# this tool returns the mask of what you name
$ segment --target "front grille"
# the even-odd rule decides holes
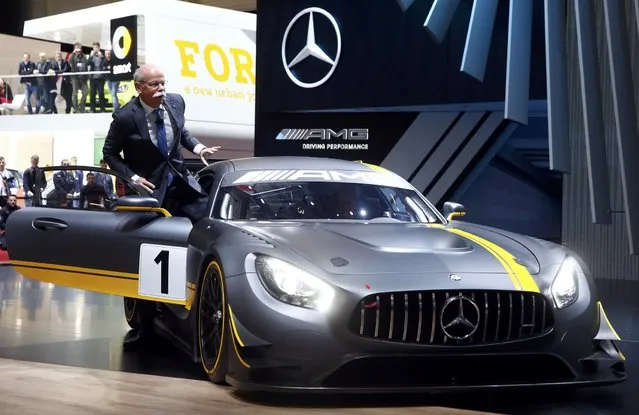
[[[504,342],[541,336],[549,332],[554,324],[552,307],[544,296],[538,293],[493,291],[465,291],[416,291],[373,294],[362,299],[353,313],[349,323],[349,330],[363,337],[397,342],[436,345],[474,345]]]

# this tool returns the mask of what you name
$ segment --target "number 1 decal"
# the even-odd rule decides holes
[[[168,295],[169,289],[168,287],[169,283],[169,250],[161,250],[154,260],[156,264],[160,264],[161,268],[160,272],[161,290],[160,290],[162,294]]]
[[[187,278],[186,274],[187,248],[178,246],[151,244],[141,244],[139,256],[139,274],[138,291],[141,296],[150,297],[158,301],[167,300],[186,301],[186,286]]]

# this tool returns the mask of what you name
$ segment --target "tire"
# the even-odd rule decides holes
[[[230,335],[228,309],[225,283],[221,267],[216,261],[212,261],[207,268],[198,287],[197,308],[197,320],[196,325],[199,356],[204,370],[210,381],[216,384],[225,384],[225,379],[228,367],[228,336]]]
[[[129,326],[133,329],[138,329],[152,327],[154,316],[155,318],[155,303],[150,301],[137,299],[124,296],[123,301],[125,318]]]

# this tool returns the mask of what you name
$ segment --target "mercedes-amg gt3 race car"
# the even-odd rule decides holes
[[[390,171],[360,162],[313,158],[274,157],[218,161],[198,172],[197,179],[209,194],[209,217],[194,225],[186,218],[172,216],[127,178],[117,176],[129,189],[97,206],[29,207],[12,214],[6,227],[11,264],[25,277],[124,297],[125,318],[133,328],[150,323],[184,347],[212,380],[248,390],[386,392],[520,386],[579,386],[611,384],[625,380],[624,359],[614,342],[620,339],[605,314],[586,264],[564,246],[455,219],[465,213],[462,205],[446,202],[441,213],[407,181]],[[74,166],[48,168],[56,170],[79,169]]]

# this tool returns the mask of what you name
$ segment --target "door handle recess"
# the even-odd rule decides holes
[[[66,222],[59,220],[51,218],[35,218],[32,223],[35,228],[42,230],[54,229],[61,230],[65,230],[68,226]]]

